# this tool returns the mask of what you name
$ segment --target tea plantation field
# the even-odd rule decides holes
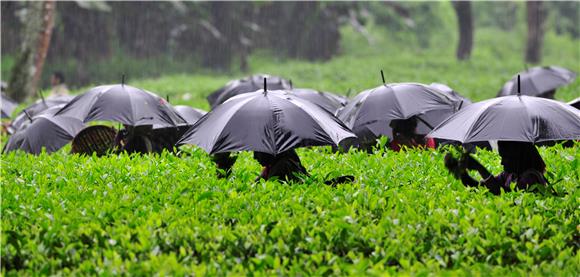
[[[168,154],[136,156],[82,157],[68,154],[69,146],[55,154],[35,156],[13,153],[1,156],[1,269],[4,276],[57,274],[96,275],[130,274],[135,275],[282,275],[299,276],[407,274],[425,276],[429,274],[491,276],[518,275],[578,276],[580,272],[580,146],[578,142],[573,148],[550,147],[539,149],[547,165],[548,177],[558,195],[513,192],[495,196],[482,189],[468,189],[448,174],[442,163],[446,150],[401,152],[381,151],[371,154],[354,151],[343,154],[332,153],[329,148],[299,149],[298,153],[311,176],[304,184],[286,184],[273,181],[253,182],[261,169],[250,153],[241,153],[229,179],[217,179],[215,167],[206,153],[194,147],[184,147],[185,155],[180,157]],[[523,67],[517,46],[508,40],[500,46],[501,34],[482,32],[478,34],[472,61],[458,63],[453,58],[453,49],[437,52],[389,52],[382,48],[357,49],[345,43],[343,55],[325,63],[277,60],[265,54],[253,54],[250,64],[253,72],[277,74],[293,79],[294,85],[344,93],[377,86],[380,79],[379,70],[384,68],[389,82],[443,82],[476,101],[492,97],[509,77]],[[155,79],[129,80],[129,84],[170,96],[172,104],[186,104],[208,109],[204,97],[228,80],[245,75],[235,71],[231,74],[203,73],[163,76]],[[580,54],[576,42],[549,37],[543,64],[556,64],[580,71]],[[498,154],[481,150],[476,156],[496,174],[501,171]],[[557,99],[568,101],[578,96],[580,80],[557,92]],[[354,175],[357,181],[332,188],[322,182],[341,175]],[[552,42],[560,48],[549,47]]]

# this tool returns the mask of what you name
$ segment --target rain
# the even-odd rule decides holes
[[[513,2],[447,1],[62,1],[1,1],[1,100],[0,161],[2,236],[2,273],[9,275],[247,275],[333,276],[352,275],[511,275],[577,275],[578,190],[580,166],[580,2],[517,1]]]

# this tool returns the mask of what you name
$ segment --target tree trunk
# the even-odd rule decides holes
[[[51,0],[40,2],[36,2],[30,1],[25,4],[26,18],[24,24],[22,45],[20,53],[12,70],[8,88],[8,93],[10,97],[19,102],[23,101],[29,96],[33,95],[36,90],[38,82],[42,73],[42,69],[46,55],[50,42],[50,37],[53,25],[55,3]]]
[[[473,45],[473,19],[471,11],[471,2],[467,1],[453,1],[452,4],[454,8],[458,20],[459,34],[459,42],[456,54],[458,60],[469,60]]]
[[[542,2],[536,1],[527,2],[527,19],[528,29],[526,53],[525,59],[527,63],[539,63],[541,60],[541,55],[543,42],[544,32],[543,24],[545,17],[545,11],[542,5]]]

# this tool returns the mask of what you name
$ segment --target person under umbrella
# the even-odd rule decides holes
[[[286,152],[301,147],[331,145],[337,145],[346,139],[356,138],[345,125],[337,118],[313,103],[299,98],[285,91],[268,91],[264,79],[264,90],[244,94],[233,97],[204,116],[189,130],[178,143],[178,145],[187,144],[197,145],[210,154],[215,154],[242,151],[250,151],[259,152],[258,157],[265,156],[261,153],[269,155],[274,159],[261,159],[264,164],[277,163],[282,159],[284,160],[293,157]]]
[[[257,177],[256,181],[262,180],[268,180],[274,178],[280,180],[299,182],[303,182],[305,177],[310,176],[306,169],[302,164],[299,157],[294,149],[291,149],[277,155],[273,155],[261,152],[254,152],[254,157],[260,164],[263,168],[261,174]]]
[[[497,176],[493,176],[485,167],[469,154],[464,154],[459,160],[452,157],[449,153],[445,157],[445,165],[448,169],[456,178],[460,179],[465,186],[472,187],[484,186],[492,193],[498,195],[503,190],[507,192],[511,191],[511,182],[516,184],[515,188],[524,190],[529,189],[534,185],[546,185],[548,180],[544,177],[545,169],[545,164],[538,151],[533,143],[513,141],[498,141],[498,147],[499,153],[504,171]],[[477,171],[483,178],[481,181],[477,181],[469,175],[468,169]]]
[[[223,87],[209,95],[207,99],[212,109],[234,96],[245,93],[252,92],[262,89],[262,82],[265,77],[267,80],[267,86],[272,90],[291,89],[291,85],[289,81],[281,77],[262,74],[255,75],[249,76],[242,79],[230,81]]]
[[[434,149],[436,145],[435,146],[435,141],[433,138],[429,138],[422,135],[417,134],[417,116],[410,117],[412,118],[401,120],[391,120],[390,126],[393,130],[393,139],[390,144],[390,149],[394,151],[400,151],[404,147],[410,148],[414,148],[421,147]]]
[[[546,66],[544,67],[536,67],[530,68],[513,76],[501,89],[496,96],[498,97],[517,94],[518,78],[520,78],[521,91],[523,95],[534,96],[553,99],[557,88],[572,83],[575,79],[577,74],[574,72],[564,68],[556,66]]]
[[[124,79],[122,84],[97,86],[77,96],[55,114],[74,117],[84,122],[97,121],[114,121],[123,124],[126,130],[121,130],[120,135],[127,135],[117,140],[126,143],[120,149],[130,149],[130,151],[145,152],[160,151],[164,146],[159,147],[152,142],[152,128],[176,128],[187,123],[166,100],[150,92],[124,84]]]
[[[375,139],[381,136],[385,136],[392,140],[393,134],[390,124],[392,120],[402,120],[414,117],[418,120],[418,124],[416,133],[421,134],[426,134],[435,126],[464,106],[462,100],[450,97],[444,93],[432,87],[426,85],[415,83],[402,83],[388,84],[384,83],[381,86],[368,90],[362,92],[358,95],[338,113],[338,117],[359,136],[365,134],[372,133]],[[372,139],[372,136],[365,135],[363,136]]]
[[[446,156],[446,165],[455,176],[463,181],[466,186],[482,185],[487,187],[494,193],[498,193],[501,188],[507,191],[510,183],[514,182],[518,188],[528,188],[532,184],[545,185],[545,178],[539,178],[536,173],[544,173],[543,163],[533,144],[549,141],[570,140],[576,140],[580,138],[580,112],[569,105],[553,100],[522,95],[514,95],[482,101],[469,106],[448,118],[433,130],[428,136],[462,142],[462,143],[497,140],[505,172],[491,179],[491,174],[472,158],[466,154],[459,160]],[[465,169],[477,169],[485,180],[482,182],[475,182],[469,177],[465,175]],[[533,177],[528,177],[528,170],[535,170]]]
[[[6,153],[17,150],[21,150],[33,154],[40,154],[43,148],[49,153],[55,152],[71,141],[75,136],[79,132],[84,128],[83,122],[75,118],[64,116],[52,116],[48,114],[39,115],[32,119],[30,125],[20,130],[11,136],[3,150],[3,153]]]

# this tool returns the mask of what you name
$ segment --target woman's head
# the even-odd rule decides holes
[[[504,141],[498,141],[498,148],[502,160],[501,162],[506,172],[520,174],[530,169],[534,169],[541,172],[545,172],[545,164],[535,146],[531,143],[526,142]]]
[[[410,117],[412,118],[401,120],[392,120],[390,124],[391,129],[392,128],[394,138],[395,137],[401,136],[410,137],[416,135],[417,121],[416,117]]]

